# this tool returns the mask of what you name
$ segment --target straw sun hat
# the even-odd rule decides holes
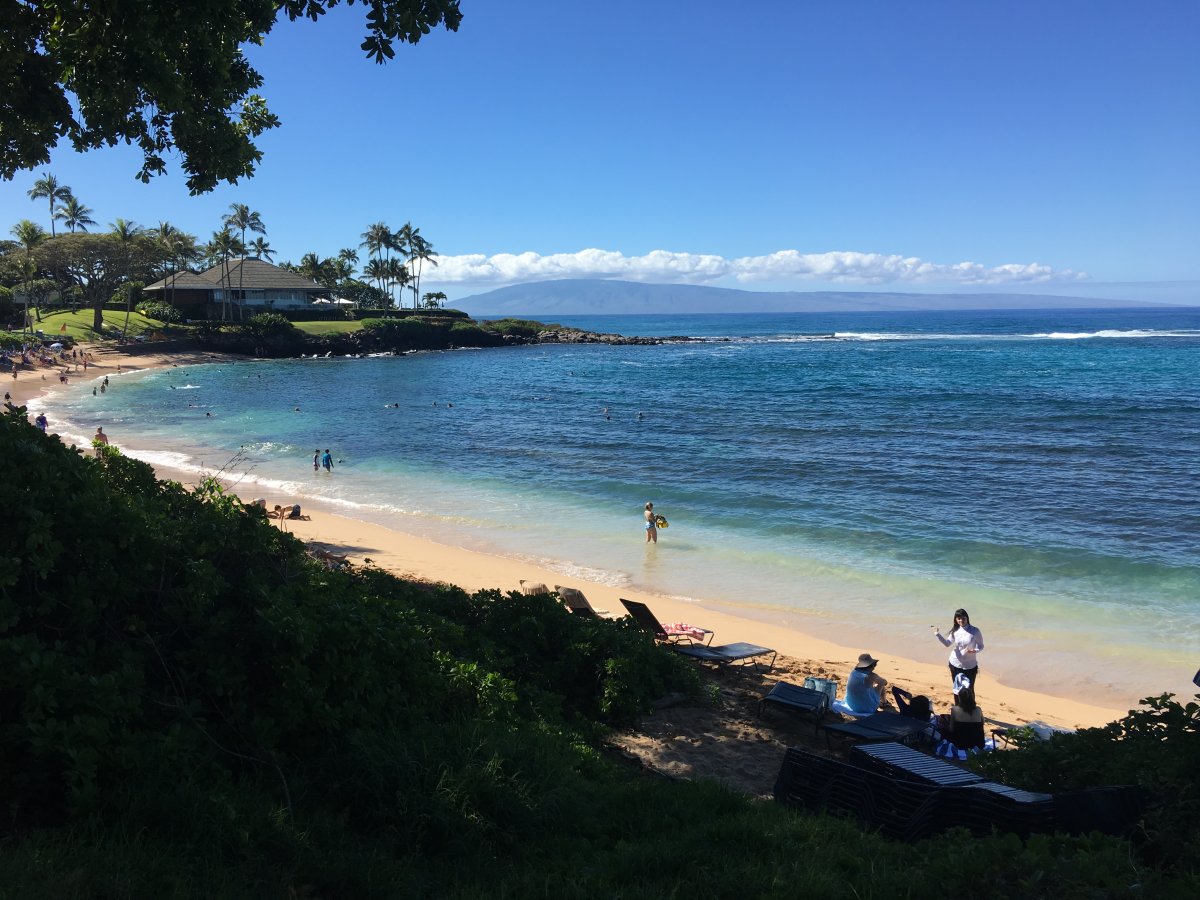
[[[879,661],[875,659],[868,653],[862,653],[858,658],[857,669],[866,669],[874,667]]]

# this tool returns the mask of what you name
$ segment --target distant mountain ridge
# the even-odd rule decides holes
[[[576,279],[535,282],[509,286],[457,300],[454,305],[474,315],[637,314],[727,313],[732,312],[821,312],[1044,309],[1088,309],[1163,306],[1142,301],[1025,294],[931,294],[888,292],[760,292],[707,286],[656,284],[611,280]]]

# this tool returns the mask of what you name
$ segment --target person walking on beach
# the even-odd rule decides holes
[[[39,413],[35,419],[35,426],[44,433],[46,432],[48,425],[48,421],[44,413]]]
[[[644,512],[646,536],[646,542],[657,544],[657,525],[656,516],[653,510],[653,502],[646,502]]]
[[[969,686],[973,692],[978,672],[977,654],[984,649],[984,641],[980,630],[970,624],[969,616],[966,610],[960,608],[954,612],[954,623],[947,636],[943,636],[937,626],[931,626],[934,630],[936,638],[946,647],[951,648],[949,659],[949,667],[953,684],[962,676],[969,682]]]
[[[100,446],[108,446],[110,442],[108,437],[103,431],[102,426],[98,426],[92,442],[94,447],[96,456],[100,456]]]
[[[327,472],[331,472],[333,465],[333,461],[330,450],[326,448],[322,457],[321,463]]]

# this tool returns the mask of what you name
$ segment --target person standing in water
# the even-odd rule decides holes
[[[656,516],[653,510],[653,502],[647,502],[645,506],[644,512],[646,536],[646,542],[657,543],[657,525]]]
[[[321,464],[328,472],[331,472],[333,467],[333,462],[330,450],[327,447],[322,457]]]
[[[92,442],[95,449],[95,455],[100,456],[100,446],[105,446],[109,445],[109,438],[103,431],[102,426],[98,426],[96,433],[93,437]]]
[[[319,449],[314,449],[313,461],[313,465],[314,473],[319,472],[320,466],[320,453]]]

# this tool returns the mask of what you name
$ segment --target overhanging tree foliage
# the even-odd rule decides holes
[[[393,57],[395,41],[415,43],[438,24],[456,32],[462,18],[458,0],[210,0],[203,5],[162,3],[151,0],[113,0],[101,5],[54,0],[0,0],[0,176],[10,180],[16,172],[46,163],[59,140],[65,136],[79,152],[123,142],[136,144],[144,154],[138,178],[144,181],[165,170],[164,156],[173,149],[179,152],[192,194],[209,191],[220,181],[232,182],[251,175],[262,154],[252,140],[279,123],[260,95],[252,93],[264,80],[240,53],[242,44],[261,44],[279,17],[316,19],[341,2],[366,5],[367,35],[360,47],[379,64]]]

